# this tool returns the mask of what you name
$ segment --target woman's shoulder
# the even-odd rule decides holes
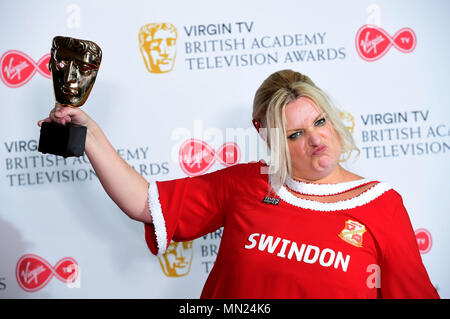
[[[402,197],[393,185],[389,182],[385,181],[375,178],[369,177],[365,177],[344,169],[344,174],[343,178],[345,179],[344,184],[348,184],[357,183],[359,187],[365,187],[366,191],[372,190],[376,190],[375,194],[381,195],[385,195],[390,199],[388,200],[393,200],[396,202],[402,202]]]
[[[245,163],[241,163],[230,166],[220,170],[220,174],[222,174],[227,178],[231,180],[237,181],[241,181],[245,180],[248,181],[260,178],[267,174],[268,168],[267,164],[262,160],[258,161],[253,161]]]
[[[353,191],[357,194],[357,198],[361,201],[362,204],[366,204],[370,202],[374,202],[375,206],[370,205],[370,207],[375,208],[380,211],[390,211],[389,207],[394,208],[403,203],[402,197],[400,194],[391,183],[376,178],[361,176],[345,169],[342,177],[344,181],[339,185],[345,188],[345,190],[349,189]]]
[[[380,198],[382,203],[393,208],[403,205],[403,200],[402,196],[395,186],[391,183],[383,180],[376,179],[364,178],[372,185],[371,189],[375,190],[375,196]]]
[[[266,163],[262,160],[258,161],[253,161],[245,163],[241,163],[230,166],[223,169],[222,170],[224,174],[233,175],[247,174],[251,174],[258,173],[260,169],[264,170],[265,167],[268,167]]]

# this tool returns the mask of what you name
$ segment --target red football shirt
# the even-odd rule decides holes
[[[162,255],[172,239],[178,241],[192,240],[224,227],[219,251],[202,293],[201,298],[439,298],[422,262],[413,230],[400,195],[384,183],[379,183],[355,197],[333,203],[325,203],[299,198],[283,187],[276,193],[269,192],[268,175],[260,173],[265,164],[260,162],[237,165],[197,177],[189,177],[168,181],[151,183],[149,190],[149,204],[154,224],[145,225],[147,243],[153,254]]]

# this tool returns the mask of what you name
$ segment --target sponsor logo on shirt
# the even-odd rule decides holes
[[[316,246],[305,244],[304,243],[300,244],[290,240],[272,236],[265,234],[253,233],[248,236],[248,241],[249,243],[244,246],[247,249],[254,249],[271,254],[276,254],[278,257],[309,264],[313,264],[317,263],[324,267],[331,267],[346,272],[348,268],[350,260],[350,255],[345,255],[340,251],[336,251],[327,247],[323,249]]]
[[[363,235],[366,231],[365,226],[355,221],[351,220],[347,220],[345,223],[345,227],[338,236],[343,240],[348,243],[354,246],[358,247],[362,247],[363,241]]]

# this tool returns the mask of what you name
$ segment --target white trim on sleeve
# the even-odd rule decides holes
[[[167,234],[165,222],[161,206],[159,199],[159,194],[156,182],[149,182],[148,197],[148,201],[150,212],[152,218],[152,222],[154,226],[157,244],[158,250],[157,256],[163,255],[167,248]]]

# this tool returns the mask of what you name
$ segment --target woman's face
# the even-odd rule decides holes
[[[339,137],[331,122],[327,118],[325,113],[310,99],[306,97],[301,97],[285,106],[286,124],[286,134],[291,158],[293,178],[306,181],[315,181],[326,177],[333,173],[338,166],[338,163],[341,152],[341,145]]]

